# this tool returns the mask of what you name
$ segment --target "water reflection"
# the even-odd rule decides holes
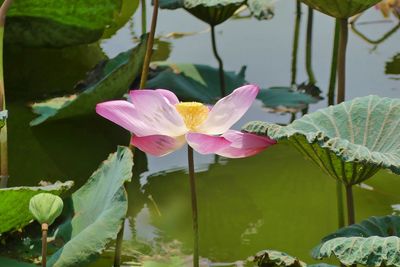
[[[335,183],[308,161],[302,160],[297,151],[282,145],[274,147],[260,155],[251,158],[239,160],[225,160],[224,164],[212,163],[208,165],[208,170],[197,173],[200,234],[200,255],[216,262],[229,262],[244,259],[263,249],[272,249],[283,250],[304,260],[310,262],[309,251],[319,242],[320,238],[336,229],[336,214]],[[181,243],[183,253],[190,255],[192,243],[191,214],[189,185],[186,170],[182,169],[148,175],[141,189],[145,197],[141,197],[139,201],[132,200],[131,204],[136,211],[132,214],[131,227],[135,232],[134,237],[144,243],[154,241],[166,243],[176,240]],[[372,215],[384,215],[390,213],[392,204],[399,203],[400,197],[380,189],[372,191],[359,188],[355,190],[359,220]],[[390,178],[390,174],[382,171],[374,180]],[[150,228],[152,237],[146,242],[143,237]],[[153,200],[148,199],[151,194]]]

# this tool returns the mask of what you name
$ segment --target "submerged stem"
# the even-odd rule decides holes
[[[194,167],[193,150],[189,145],[188,148],[188,160],[189,174],[190,184],[191,196],[192,212],[193,234],[194,241],[193,248],[193,266],[195,267],[199,267],[199,242],[198,223],[198,219],[197,196],[196,191],[195,174]]]
[[[158,10],[159,4],[159,0],[154,0],[153,4],[154,4],[150,31],[147,42],[146,52],[144,60],[141,78],[140,83],[140,87],[141,89],[145,87],[147,80],[150,62],[151,60],[153,46],[154,42],[154,38],[157,24]]]
[[[328,99],[328,105],[334,105],[335,90],[336,84],[337,74],[338,54],[339,45],[340,27],[340,23],[339,19],[336,19],[335,22],[334,38],[332,55],[331,66],[330,80],[329,84]]]
[[[352,186],[350,185],[346,185],[347,206],[348,216],[348,225],[351,225],[355,223],[355,218],[354,201],[353,197]]]
[[[337,104],[338,104],[342,103],[345,99],[345,95],[346,75],[346,55],[348,36],[348,19],[344,18],[346,19],[340,19],[340,39],[339,43],[338,62],[338,87]]]
[[[5,89],[4,85],[3,62],[3,49],[4,29],[7,12],[13,1],[14,0],[5,0],[0,8],[0,112],[7,112],[6,110]],[[8,177],[9,177],[8,168],[8,149],[7,126],[7,118],[6,114],[0,115],[0,116],[0,117],[4,117],[5,122],[3,128],[0,129],[0,187],[2,188],[7,187]]]
[[[141,20],[142,26],[141,24],[142,30],[142,34],[145,34],[147,31],[147,12],[146,7],[147,9],[146,0],[141,0]]]
[[[41,226],[42,230],[42,267],[46,267],[47,261],[47,241],[48,225],[47,223],[43,223]]]
[[[296,17],[294,30],[293,45],[292,54],[291,75],[291,84],[292,86],[298,84],[296,83],[297,73],[297,67],[298,49],[299,43],[300,27],[302,12],[301,4],[300,0],[296,0]]]
[[[343,193],[343,186],[341,181],[340,180],[336,180],[336,190],[337,202],[338,220],[338,227],[341,228],[345,226],[344,212]]]
[[[312,47],[313,27],[313,22],[314,12],[312,8],[308,6],[308,19],[307,26],[306,47],[306,68],[309,79],[309,84],[315,84],[316,82],[315,76],[312,67]]]
[[[212,46],[213,52],[215,57],[218,62],[219,66],[219,73],[220,87],[220,91],[221,97],[222,97],[226,96],[225,85],[224,69],[223,62],[221,58],[218,53],[217,48],[216,42],[215,27],[213,24],[211,27],[211,34]]]

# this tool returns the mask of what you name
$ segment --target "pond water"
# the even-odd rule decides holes
[[[233,160],[211,156],[195,155],[198,190],[200,240],[200,255],[215,262],[232,262],[246,258],[263,249],[281,250],[311,263],[310,251],[323,237],[337,228],[335,182],[291,147],[283,145],[273,147],[252,158]],[[56,50],[6,47],[6,83],[11,115],[9,121],[10,185],[34,185],[43,180],[51,181],[72,179],[76,182],[75,189],[79,188],[107,155],[115,151],[117,145],[126,145],[130,137],[124,130],[97,116],[55,122],[32,128],[28,123],[35,117],[27,105],[33,101],[70,92],[76,81],[83,79],[87,71],[106,56],[111,57],[132,47],[134,38],[140,30],[140,12],[138,11],[129,23],[112,37],[98,44]],[[189,184],[186,172],[186,148],[161,159],[136,153],[133,183],[128,185],[129,201],[129,217],[126,221],[124,260],[131,261],[130,251],[138,250],[146,254],[163,254],[190,255],[192,241]],[[218,46],[227,70],[238,71],[243,65],[247,66],[246,79],[264,88],[290,85],[291,52],[295,7],[294,1],[277,1],[274,19],[267,21],[258,21],[254,19],[229,20],[217,28]],[[368,43],[350,31],[348,66],[347,99],[370,94],[392,97],[400,97],[399,75],[385,73],[385,67],[400,50],[400,31],[394,34],[384,42],[376,46]],[[164,36],[171,32],[201,32],[181,39],[166,39],[171,50],[168,60],[172,62],[198,63],[217,66],[211,51],[210,34],[206,25],[184,11],[167,11],[161,10],[157,33]],[[385,215],[395,212],[395,205],[400,203],[400,179],[382,170],[364,186],[355,188],[356,221],[375,215]],[[313,66],[318,85],[326,96],[329,78],[334,22],[330,17],[316,13],[313,44]],[[267,113],[260,102],[256,102],[250,110],[235,126],[238,130],[246,121],[255,120],[288,123],[291,116]],[[304,66],[306,11],[303,7],[297,83],[307,81],[307,75]],[[397,23],[393,21],[382,23],[363,23],[357,27],[373,39],[377,39]],[[372,8],[360,18],[359,22],[383,20],[380,13]],[[106,253],[94,266],[112,266],[112,253]],[[310,112],[327,105],[325,99],[318,103],[310,106]]]

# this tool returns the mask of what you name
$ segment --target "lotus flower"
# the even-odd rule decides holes
[[[211,108],[201,103],[195,102],[180,102],[174,93],[165,89],[149,90],[132,90],[129,94],[129,101],[120,100],[104,102],[97,105],[96,112],[102,116],[126,129],[132,133],[131,144],[143,151],[154,156],[163,156],[179,149],[187,142],[193,149],[202,154],[216,154],[231,158],[240,158],[255,155],[276,142],[263,136],[231,130],[230,127],[242,117],[252,104],[260,89],[254,85],[246,85],[235,90],[229,95],[221,99]]]

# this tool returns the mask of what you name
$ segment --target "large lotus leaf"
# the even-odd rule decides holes
[[[231,17],[238,8],[247,1],[241,0],[160,0],[160,8],[171,9],[185,8],[189,12],[201,20],[211,25],[217,25],[225,21]]]
[[[34,126],[49,120],[55,120],[90,114],[94,113],[96,104],[108,100],[122,97],[128,90],[130,85],[139,74],[143,63],[146,46],[146,42],[144,41],[135,48],[126,52],[121,53],[114,58],[98,64],[88,75],[85,81],[81,82],[82,92],[78,94],[50,99],[40,103],[36,103],[32,106],[33,112],[41,116],[33,120],[29,125]]]
[[[0,189],[0,234],[6,232],[14,230],[21,228],[30,223],[33,219],[33,217],[29,210],[29,203],[31,198],[36,195],[42,193],[51,193],[56,195],[60,195],[72,187],[73,183],[72,180],[64,183],[58,182],[54,184],[45,186],[31,187],[12,187],[8,188]]]
[[[6,26],[7,35],[5,42],[30,46],[44,46],[61,47],[82,44],[92,43],[100,39],[105,29],[112,25],[115,14],[119,14],[121,7],[122,0],[91,0],[79,1],[59,0],[17,0],[11,7],[8,14],[8,22]]]
[[[265,251],[258,252],[255,256],[250,258],[249,261],[256,262],[257,266],[264,267],[271,267],[275,266],[280,267],[303,267],[307,266],[307,264],[294,257],[291,256],[283,252],[272,250],[263,250]]]
[[[264,106],[269,109],[275,112],[289,112],[291,113],[298,112],[305,108],[310,104],[315,103],[319,101],[318,99],[306,93],[298,91],[295,91],[288,87],[272,87],[267,89],[262,89],[258,95],[257,94],[257,99],[261,100]]]
[[[119,147],[116,153],[111,154],[107,160],[102,163],[98,170],[94,172],[85,185],[72,195],[72,204],[74,211],[74,216],[60,227],[55,239],[60,239],[65,242],[65,245],[52,255],[48,260],[48,266],[61,266],[65,267],[70,266],[80,266],[88,263],[94,259],[102,252],[110,241],[116,238],[126,214],[128,206],[127,195],[124,187],[124,183],[130,181],[132,176],[133,156],[129,148],[125,147]]]
[[[220,97],[219,86],[219,73],[218,69],[206,65],[178,63],[162,62],[158,62],[153,65],[155,69],[155,76],[147,81],[146,88],[154,89],[161,88],[165,88],[174,92],[181,101],[196,101],[204,103],[213,103]],[[226,92],[229,93],[246,83],[245,78],[245,68],[241,68],[243,69],[237,74],[233,72],[225,72]]]
[[[315,9],[326,14],[336,18],[348,18],[352,16],[362,12],[376,4],[382,0],[331,0],[327,1],[321,0],[301,0],[301,1]]]
[[[400,266],[400,252],[397,245],[400,244],[400,216],[389,215],[391,216],[372,217],[353,225],[342,228],[331,234],[323,238],[322,243],[313,250],[313,257],[318,258],[323,258],[335,255],[344,265],[361,264],[371,266]]]
[[[325,108],[303,117],[286,126],[282,126],[260,122],[251,122],[243,130],[257,134],[266,135],[279,141],[288,141],[316,163],[332,177],[341,180],[348,185],[357,184],[371,177],[381,168],[389,169],[396,174],[400,174],[400,136],[396,133],[400,132],[400,99],[383,98],[376,96],[367,96],[348,101],[338,105]]]
[[[394,75],[399,75],[400,73],[400,53],[397,53],[392,59],[386,63],[385,73],[387,74]]]

